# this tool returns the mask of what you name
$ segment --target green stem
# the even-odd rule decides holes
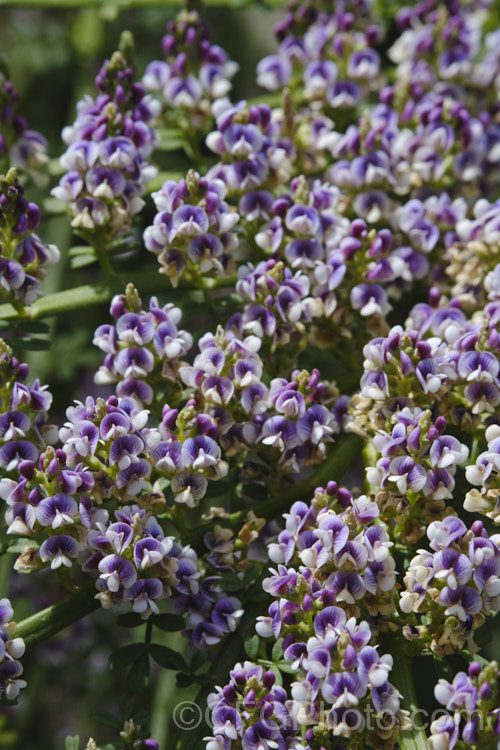
[[[100,607],[99,601],[95,599],[95,582],[93,581],[83,586],[79,594],[73,595],[17,623],[15,637],[22,637],[27,646],[43,641],[84,617]]]
[[[426,739],[426,735],[418,705],[412,671],[412,661],[411,657],[398,649],[394,655],[394,662],[390,677],[391,681],[403,696],[402,707],[410,712],[411,729],[399,733],[398,738],[398,745],[401,750],[426,750],[427,746]]]
[[[106,283],[76,287],[42,297],[30,306],[23,309],[23,319],[33,320],[72,311],[77,309],[108,303],[113,295],[124,291],[126,281],[121,279],[113,279]],[[158,272],[133,272],[134,283],[142,294],[159,291],[162,281]],[[184,296],[187,292],[200,290],[200,286],[186,285],[181,282],[178,287],[165,290],[171,298]],[[19,317],[19,312],[10,304],[0,305],[0,320],[13,320]],[[229,287],[235,282],[233,277],[221,278],[212,282],[209,289]]]

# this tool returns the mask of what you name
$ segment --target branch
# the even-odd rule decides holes
[[[95,580],[84,585],[80,593],[69,597],[17,623],[15,636],[23,638],[27,646],[31,646],[52,636],[89,614],[101,606],[99,601],[95,599]]]

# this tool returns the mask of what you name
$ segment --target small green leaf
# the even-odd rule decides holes
[[[162,614],[153,616],[153,625],[166,632],[175,632],[183,630],[186,624],[184,618],[179,615],[171,614]]]
[[[98,723],[116,730],[121,730],[123,726],[122,722],[117,717],[106,711],[98,710],[94,715],[94,720]]]
[[[179,672],[176,676],[176,686],[182,688],[187,687],[193,684],[195,680],[193,676],[189,674]]]
[[[260,643],[260,637],[256,634],[244,642],[245,651],[247,655],[251,660],[255,660],[258,654]]]
[[[145,625],[145,621],[136,613],[131,612],[123,614],[117,617],[117,624],[122,627],[133,628]]]
[[[79,750],[80,739],[78,735],[74,735],[76,736],[70,736],[66,737],[65,744],[65,746],[66,750]]]
[[[252,564],[246,568],[243,577],[243,582],[246,586],[251,583],[258,577],[259,573],[259,569],[256,565]]]
[[[204,664],[207,659],[206,655],[203,651],[195,650],[190,663],[190,668],[191,672],[195,672]]]
[[[277,662],[283,659],[283,652],[282,645],[284,639],[280,637],[273,646],[272,653],[272,657],[271,657],[273,662]]]
[[[112,669],[121,669],[131,664],[145,653],[146,647],[144,643],[134,643],[119,648],[109,656],[109,662]]]
[[[28,350],[39,351],[46,350],[50,349],[51,344],[50,340],[34,338],[25,337],[20,338],[13,342],[14,344],[17,343],[23,348]]]
[[[168,669],[183,671],[189,671],[187,663],[182,654],[172,649],[162,645],[152,644],[150,647],[150,652],[153,659],[161,666]]]
[[[96,256],[90,253],[85,255],[80,255],[70,259],[70,268],[75,269],[81,268],[96,262]]]
[[[221,586],[223,590],[228,592],[241,590],[242,586],[242,582],[235,573],[229,572],[223,572],[220,574],[221,582]]]
[[[126,685],[128,691],[132,693],[141,693],[149,686],[149,655],[145,652],[134,662],[127,676]]]

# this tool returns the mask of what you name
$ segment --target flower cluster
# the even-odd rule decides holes
[[[153,400],[155,385],[158,396],[159,381],[162,377],[167,388],[171,384],[173,397],[177,390],[175,386],[177,373],[181,363],[179,358],[185,355],[192,346],[192,337],[187,331],[177,329],[181,316],[181,310],[170,303],[161,307],[155,297],[150,299],[148,311],[144,311],[137,291],[131,283],[127,288],[125,294],[116,295],[111,302],[110,312],[117,322],[113,325],[107,324],[99,326],[95,331],[93,343],[105,352],[106,356],[95,377],[95,382],[101,384],[117,383],[116,392],[119,397],[133,397],[140,403],[150,404]]]
[[[0,697],[4,695],[7,700],[13,700],[17,697],[21,689],[26,686],[26,681],[18,678],[23,674],[23,668],[19,659],[24,654],[25,648],[25,644],[22,638],[15,637],[16,625],[12,620],[13,616],[13,610],[9,599],[4,598],[0,600]]]
[[[190,170],[186,177],[178,183],[172,180],[165,182],[160,191],[153,193],[153,198],[158,212],[155,217],[154,224],[144,231],[144,241],[146,248],[157,255],[161,267],[160,272],[170,277],[172,284],[176,286],[180,277],[184,273],[195,278],[208,272],[223,274],[231,270],[232,264],[231,254],[237,243],[236,234],[231,231],[238,222],[239,216],[225,201],[227,189],[224,183],[219,179],[201,177],[194,170]]]
[[[481,521],[475,521],[469,530],[457,516],[449,516],[445,520],[432,522],[426,530],[432,552],[421,549],[412,560],[404,578],[405,590],[401,593],[400,606],[403,612],[426,613],[426,623],[411,628],[408,637],[412,638],[419,637],[425,640],[435,654],[448,654],[463,646],[465,640],[473,650],[478,650],[472,640],[475,631],[484,624],[486,616],[500,609],[500,540],[499,536],[489,537]]]
[[[291,700],[286,690],[274,686],[275,675],[253,664],[237,665],[231,673],[231,683],[210,698],[214,736],[208,740],[207,749],[231,748],[241,737],[242,747],[254,748],[268,741],[284,747],[297,747],[298,736],[305,728],[305,748],[321,745],[331,736],[350,738],[376,748],[382,740],[388,742],[407,727],[406,715],[400,708],[398,691],[388,681],[393,657],[380,654],[371,644],[373,631],[366,620],[357,621],[358,603],[374,615],[381,612],[388,614],[393,610],[394,564],[389,551],[391,544],[382,526],[371,523],[378,517],[377,505],[363,496],[354,500],[348,491],[338,488],[332,481],[325,490],[317,489],[312,506],[296,502],[286,516],[287,528],[269,548],[272,561],[283,563],[263,585],[274,598],[267,617],[258,617],[257,630],[262,637],[284,638],[281,646],[284,660],[291,660],[293,673],[299,678],[290,685]],[[295,561],[299,570],[285,567]],[[371,723],[367,718],[376,716],[378,721]]]
[[[243,100],[234,106],[226,99],[221,99],[213,106],[216,117],[216,129],[207,136],[207,146],[222,160],[208,171],[207,175],[209,179],[217,178],[223,181],[226,186],[229,195],[239,195],[265,188],[271,188],[284,184],[290,178],[295,151],[291,139],[284,134],[282,113],[278,110],[272,110],[267,104],[248,105]]]
[[[354,499],[347,489],[337,487],[336,482],[329,482],[325,490],[318,487],[311,505],[300,502],[293,503],[289,513],[284,514],[286,528],[280,534],[277,541],[268,546],[269,559],[280,565],[271,578],[264,581],[264,589],[279,599],[271,605],[269,618],[259,618],[258,632],[262,634],[289,635],[288,626],[302,621],[315,602],[332,603],[346,610],[348,616],[375,618],[380,615],[387,617],[394,611],[395,563],[391,553],[392,543],[384,527],[380,522],[378,505],[364,495]],[[307,592],[307,607],[298,597],[299,593]]]
[[[428,740],[429,750],[441,750],[445,748],[452,750],[456,747],[468,747],[475,748],[492,746],[492,742],[498,745],[500,732],[499,711],[499,676],[498,663],[494,661],[483,665],[476,661],[469,664],[468,672],[458,672],[451,683],[441,678],[434,689],[435,696],[439,703],[446,707],[448,712],[433,722],[430,727],[431,735]]]
[[[166,122],[182,128],[204,128],[212,123],[211,104],[216,100],[227,95],[231,88],[231,80],[239,68],[238,64],[230,60],[226,52],[219,46],[211,43],[208,30],[201,20],[198,12],[194,10],[183,10],[178,13],[175,19],[167,23],[167,33],[162,40],[162,49],[165,61],[155,60],[148,64],[141,82],[147,91],[159,96],[163,106],[163,117]]]
[[[47,145],[45,138],[36,131],[28,129],[27,121],[16,112],[19,97],[17,91],[9,80],[5,70],[0,69],[0,172],[6,172],[11,166],[27,174],[39,178],[36,171],[48,162]]]
[[[370,2],[352,2],[346,1],[332,6],[325,3],[298,10],[296,20],[291,12],[274,29],[279,42],[279,53],[262,58],[257,69],[257,82],[266,89],[276,91],[288,86],[299,100],[307,102],[313,107],[321,107],[338,115],[338,110],[355,108],[379,82],[380,58],[374,47],[382,40],[382,30],[374,23],[370,13]]]
[[[208,415],[197,413],[194,401],[190,400],[182,410],[175,409],[166,404],[163,408],[163,418],[153,440],[152,434],[150,440],[152,444],[151,459],[156,471],[170,480],[170,487],[176,502],[184,504],[188,507],[194,507],[206,492],[209,479],[216,480],[225,477],[228,471],[228,465],[221,457],[221,450],[216,440],[218,433],[217,423]]]
[[[492,519],[496,524],[500,523],[500,504],[499,500],[500,490],[499,476],[500,464],[500,425],[494,424],[486,429],[485,436],[488,443],[487,449],[478,456],[475,463],[466,467],[466,478],[470,484],[481,486],[480,491],[475,489],[468,492],[464,502],[464,508],[470,512],[478,512]]]
[[[45,386],[41,386],[37,378],[32,385],[27,383],[29,372],[28,365],[21,363],[14,357],[10,348],[4,341],[0,339],[0,465],[7,475],[0,482],[0,496],[6,499],[18,482],[7,477],[14,476],[24,462],[32,462],[37,459],[40,450],[51,438],[50,431],[45,424],[47,412],[52,402],[52,396]]]
[[[274,378],[268,388],[262,381],[263,363],[258,353],[262,341],[254,335],[241,340],[219,327],[216,335],[207,334],[199,340],[200,353],[194,360],[193,366],[180,368],[180,376],[187,386],[194,389],[201,410],[214,419],[221,433],[220,440],[228,455],[260,445],[280,450],[279,466],[288,471],[298,472],[303,465],[321,461],[326,451],[325,443],[331,440],[332,434],[339,431],[341,418],[335,409],[326,405],[335,400],[337,393],[320,380],[319,371],[294,371],[290,379]]]
[[[134,81],[134,73],[130,63],[132,41],[129,34],[123,33],[119,50],[102,67],[96,78],[96,86],[99,92],[95,100],[87,95],[77,106],[77,118],[73,125],[64,129],[63,138],[69,148],[61,158],[61,165],[67,172],[52,193],[56,198],[67,203],[74,227],[84,236],[99,229],[106,237],[106,246],[116,239],[117,234],[131,225],[133,216],[142,209],[144,202],[141,197],[145,192],[147,183],[156,176],[157,170],[147,161],[156,143],[156,135],[150,124],[157,111],[155,103],[146,97],[142,85]]]
[[[55,245],[45,245],[35,232],[40,222],[40,208],[34,203],[28,202],[24,196],[24,186],[20,183],[15,169],[10,169],[6,176],[0,176],[0,295],[15,306],[31,304],[43,294],[40,282],[46,274],[46,267],[57,262],[60,256],[59,251]]]
[[[402,33],[392,47],[389,53],[392,61],[397,64],[396,70],[397,82],[395,89],[401,97],[405,94],[417,98],[438,83],[450,89],[471,103],[484,105],[494,104],[494,92],[498,90],[499,80],[498,32],[484,33],[489,21],[487,10],[492,4],[489,0],[473,3],[463,2],[459,0],[444,5],[434,0],[428,1],[402,8],[396,16],[396,20]]]

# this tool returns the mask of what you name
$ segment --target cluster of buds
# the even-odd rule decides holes
[[[266,89],[276,91],[288,86],[296,98],[314,107],[334,112],[336,117],[339,109],[354,109],[380,82],[380,58],[374,47],[381,41],[382,35],[381,29],[375,25],[370,14],[370,2],[342,2],[333,6],[315,7],[310,5],[306,30],[286,20],[276,25],[275,32],[280,42],[279,53],[262,58],[257,68],[257,82]],[[297,15],[306,20],[303,7]]]
[[[289,513],[285,514],[286,528],[279,534],[278,541],[268,546],[269,559],[279,564],[279,569],[263,583],[264,589],[279,599],[271,605],[269,617],[260,617],[257,629],[261,635],[288,635],[291,631],[288,626],[303,621],[312,607],[334,603],[345,610],[348,616],[377,618],[389,617],[395,608],[394,597],[396,581],[395,562],[391,554],[392,543],[384,527],[380,522],[378,505],[364,495],[354,499],[348,490],[337,487],[336,482],[329,482],[326,489],[318,488],[310,506],[302,502],[293,503]]]
[[[172,180],[165,182],[160,191],[153,193],[153,198],[158,212],[155,217],[153,225],[147,228],[144,233],[144,241],[146,248],[157,255],[161,267],[160,272],[167,274],[175,287],[182,273],[197,278],[209,271],[224,274],[231,270],[233,264],[231,254],[237,244],[237,237],[232,230],[239,220],[239,216],[225,201],[227,189],[225,184],[220,179],[200,177],[194,170],[190,170],[185,178],[178,183]]]
[[[175,18],[167,24],[167,33],[162,40],[162,49],[165,61],[155,60],[148,64],[142,82],[145,89],[158,97],[162,104],[163,116],[166,123],[187,128],[202,128],[212,124],[211,104],[216,100],[227,95],[231,88],[231,80],[239,68],[238,64],[230,60],[227,54],[221,47],[210,42],[209,32],[196,10],[181,10]]]
[[[77,104],[77,118],[73,125],[63,130],[63,139],[69,148],[61,158],[61,165],[67,172],[52,193],[56,198],[67,203],[72,220],[72,225],[83,236],[92,238],[97,230],[104,234],[107,246],[112,244],[120,232],[130,227],[133,216],[142,209],[144,202],[141,197],[145,192],[147,183],[157,175],[157,169],[147,162],[156,143],[156,135],[150,124],[158,110],[156,104],[146,97],[142,85],[135,82],[131,61],[133,40],[129,33],[123,32],[119,50],[102,67],[96,78],[96,86],[99,93],[95,99],[88,96]]]
[[[20,362],[12,354],[10,347],[0,338],[0,465],[9,476],[18,470],[24,462],[34,462],[38,457],[40,449],[51,439],[50,430],[45,427],[47,412],[52,402],[52,396],[45,386],[41,386],[38,378],[31,385],[26,382],[29,375],[28,365]],[[0,496],[6,499],[17,484],[12,478],[4,477],[0,482]]]
[[[19,96],[17,91],[9,80],[6,70],[0,68],[0,172],[6,172],[11,166],[23,172],[40,180],[37,170],[48,162],[47,145],[45,138],[36,131],[28,129],[27,121],[16,112]]]
[[[40,208],[34,203],[28,202],[24,196],[24,186],[20,183],[15,169],[10,169],[6,176],[0,176],[0,295],[15,306],[31,304],[43,294],[40,282],[46,274],[46,267],[57,262],[60,256],[59,251],[55,245],[45,245],[35,232],[40,222]]]
[[[192,336],[187,332],[176,327],[181,318],[181,310],[170,303],[160,307],[155,297],[150,299],[148,312],[142,309],[142,302],[136,289],[130,283],[124,294],[116,295],[111,301],[110,312],[117,322],[113,325],[109,324],[100,325],[95,331],[93,343],[105,352],[106,356],[95,377],[95,381],[98,385],[117,383],[116,392],[119,397],[133,397],[140,403],[150,404],[154,397],[153,385],[158,396],[159,380],[165,388],[172,387],[171,396],[177,395],[176,380],[181,362],[179,358],[184,356],[192,346]]]
[[[450,516],[443,521],[435,521],[428,526],[427,535],[432,552],[421,549],[411,562],[404,579],[405,589],[401,592],[400,607],[404,613],[425,613],[425,624],[412,624],[404,632],[409,639],[422,638],[436,655],[450,654],[463,647],[465,641],[473,651],[478,650],[472,639],[475,631],[483,625],[487,616],[500,609],[500,552],[498,535],[489,537],[481,521],[475,521],[469,530],[457,516]]]
[[[474,660],[469,666],[467,672],[458,672],[451,683],[441,678],[434,688],[435,697],[440,704],[446,707],[448,712],[430,724],[431,735],[428,740],[429,750],[440,750],[464,747],[478,748],[491,746],[492,742],[498,744],[500,733],[499,708],[499,675],[498,663],[494,661],[483,665]]]

